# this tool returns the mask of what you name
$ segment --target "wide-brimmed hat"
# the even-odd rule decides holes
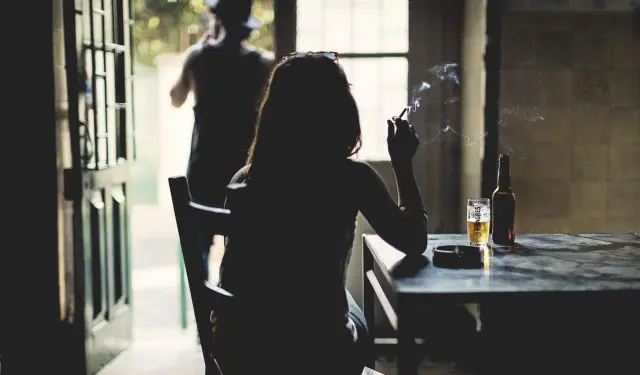
[[[251,15],[253,0],[205,0],[205,3],[211,12],[221,19],[225,24],[234,24],[252,29],[256,29],[261,26],[261,22]]]

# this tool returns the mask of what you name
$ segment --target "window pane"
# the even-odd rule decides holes
[[[322,30],[323,26],[323,20],[321,16],[323,7],[322,1],[312,1],[298,0],[297,15],[297,23],[305,28],[305,30]],[[304,6],[299,6],[302,4]]]
[[[273,36],[274,32],[273,25],[274,15],[273,0],[257,0],[253,2],[252,15],[258,19],[262,24],[260,28],[253,32],[249,40],[249,44],[265,51],[273,52],[274,50]],[[305,20],[308,22],[314,22],[311,20]]]
[[[389,160],[386,143],[386,120],[392,116],[399,114],[407,102],[407,85],[408,63],[405,57],[397,58],[340,58],[340,62],[343,67],[352,86],[352,91],[358,105],[362,131],[362,148],[358,155],[358,159],[371,160]]]
[[[324,10],[324,25],[323,29],[324,33],[324,38],[323,42],[325,49],[337,51],[352,51],[352,23],[353,25],[350,12],[346,9],[342,7],[338,8],[329,8]],[[330,22],[331,26],[326,24]]]
[[[352,18],[353,26],[353,30],[351,39],[355,42],[358,51],[381,51],[381,37],[387,32],[381,27],[370,27],[373,25],[382,25],[379,21],[380,17],[381,9],[375,6],[371,6],[354,13]],[[396,47],[393,45],[392,49]]]
[[[96,42],[100,42],[104,41],[103,34],[104,19],[102,14],[100,13],[94,12],[93,15],[93,25],[94,39]],[[96,6],[94,3],[94,7]]]
[[[113,16],[112,1],[109,0],[104,2],[104,16],[105,38],[105,42],[114,42],[114,28],[115,30],[114,23],[115,21]]]
[[[297,50],[332,50],[344,53],[404,53],[408,51],[408,0],[297,0]]]
[[[322,33],[319,30],[318,32],[299,34],[297,37],[297,50],[310,51],[317,51],[324,50],[323,45],[324,47],[324,41]]]

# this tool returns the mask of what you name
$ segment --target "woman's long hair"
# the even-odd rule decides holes
[[[345,74],[336,60],[319,53],[309,53],[285,57],[273,70],[259,108],[254,139],[249,151],[247,162],[250,178],[265,174],[267,178],[276,171],[290,170],[291,165],[328,162],[344,160],[355,154],[361,146],[361,132],[358,110]]]

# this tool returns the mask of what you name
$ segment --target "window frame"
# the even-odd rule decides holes
[[[409,67],[410,61],[408,52],[401,53],[399,52],[381,52],[359,53],[342,53],[338,51],[334,51],[338,53],[338,58],[353,60],[365,59],[374,60],[372,59],[395,58],[405,58],[407,65],[407,75],[405,78],[407,81],[407,96],[405,103],[410,100],[409,95],[411,91],[411,86],[409,82]],[[388,156],[385,158],[362,158],[356,153],[355,157],[358,159],[369,162],[390,162],[390,158]],[[401,107],[397,110],[400,111]]]
[[[404,78],[407,80],[406,101],[410,100],[411,86],[409,78],[410,64],[410,57],[409,48],[404,52],[342,52],[338,50],[331,50],[338,54],[338,59],[346,59],[350,60],[367,59],[400,58],[404,58],[407,64],[407,76]],[[289,21],[292,26],[292,31],[294,35],[294,40],[289,42],[291,45],[292,51],[297,51],[297,0],[289,2],[293,4],[288,11],[293,13],[294,17],[293,22]],[[363,158],[362,160],[376,162],[388,162],[390,161],[388,157],[381,159],[374,158],[370,159]],[[407,19],[407,42],[409,39],[409,19]],[[275,32],[275,36],[276,40],[282,37],[278,32]],[[274,9],[276,9],[275,3],[282,3],[285,1],[274,0]],[[349,2],[352,12],[354,6],[353,2]],[[286,53],[281,54],[277,52],[277,56],[284,56]],[[407,1],[407,9],[409,6],[409,1]],[[276,46],[279,44],[277,41]],[[357,154],[356,157],[360,158]]]
[[[408,1],[408,13],[409,47],[407,53],[344,53],[339,56],[346,58],[406,57],[408,62],[407,89],[406,100],[410,101],[412,84],[421,80],[425,67],[434,65],[446,60],[460,59],[461,51],[461,33],[463,26],[461,15],[465,0],[451,0],[447,2],[415,1]],[[433,143],[427,148],[419,148],[415,158],[414,171],[417,183],[429,213],[429,233],[456,233],[460,230],[461,214],[459,192],[461,182],[458,175],[460,151],[459,146],[453,143]],[[275,17],[274,22],[274,32],[275,54],[278,59],[296,50],[297,34],[297,0],[273,0]],[[443,109],[433,105],[429,112],[419,111],[412,114],[411,121],[420,135],[427,131],[429,123],[441,116]],[[495,174],[489,169],[497,167],[488,161],[491,157],[491,144],[497,145],[497,132],[487,129],[488,133],[485,142],[485,162],[488,167],[483,167],[482,180],[493,183]],[[497,69],[499,75],[499,63],[487,61],[487,83],[489,83],[489,69]],[[503,0],[487,0],[487,6],[498,10]],[[387,168],[388,160],[373,164],[383,169]],[[485,124],[491,124],[489,110],[485,114]],[[499,21],[495,17],[487,21],[488,25]],[[495,94],[486,96],[487,104],[494,98]],[[494,12],[487,10],[487,18]],[[392,180],[386,182],[393,185]],[[499,37],[499,33],[493,36]],[[500,48],[498,42],[496,48]]]

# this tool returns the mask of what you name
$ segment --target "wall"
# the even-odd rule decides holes
[[[167,53],[158,56],[156,61],[157,69],[157,93],[155,98],[150,98],[155,103],[158,114],[159,147],[161,151],[159,162],[158,183],[158,204],[172,210],[167,180],[171,175],[184,175],[186,171],[191,141],[191,134],[193,126],[193,103],[191,95],[179,110],[171,106],[169,91],[179,75],[182,65],[183,55]]]
[[[159,161],[161,156],[161,150],[158,146],[160,142],[160,133],[158,129],[160,123],[159,114],[159,103],[155,99],[158,95],[158,85],[157,68],[137,64],[133,67],[135,72],[134,83],[134,91],[133,100],[136,148],[136,160],[132,167],[131,172],[134,177],[129,187],[129,193],[134,204],[154,205],[158,203],[157,189]],[[165,104],[168,104],[168,93],[165,93]]]
[[[35,374],[61,371],[60,360],[63,354],[59,340],[60,326],[59,266],[58,245],[58,182],[56,152],[56,112],[54,70],[64,70],[57,55],[54,61],[53,30],[61,28],[61,22],[54,23],[54,2],[39,4],[38,11],[29,13],[29,30],[39,37],[40,43],[24,43],[24,39],[12,37],[17,31],[7,23],[3,31],[6,48],[14,58],[5,59],[3,69],[6,77],[20,77],[21,83],[6,86],[11,92],[3,103],[4,126],[1,140],[4,159],[3,172],[3,235],[4,243],[1,264],[3,306],[0,321],[0,348],[3,374]],[[24,3],[5,3],[4,11],[17,17],[24,12]],[[47,349],[38,351],[37,360],[34,360],[34,337],[38,347]]]
[[[482,162],[484,150],[484,143],[481,135],[484,131],[485,81],[485,69],[484,58],[486,34],[486,1],[466,0],[465,5],[463,28],[461,69],[463,82],[462,91],[462,109],[461,134],[466,135],[477,142],[462,141],[461,150],[461,181],[465,181],[460,188],[460,218],[466,217],[466,198],[481,197],[482,169]],[[459,232],[464,232],[464,223],[460,222]]]
[[[132,171],[133,175],[132,190],[135,198],[132,215],[133,235],[138,239],[156,239],[175,240],[177,245],[177,231],[168,186],[167,178],[176,175],[185,175],[190,145],[193,122],[192,97],[188,98],[187,102],[179,109],[172,107],[169,94],[172,85],[179,75],[183,59],[182,55],[175,53],[158,55],[155,68],[136,66],[135,90],[134,94],[136,134],[136,147],[137,159]]]
[[[57,195],[58,259],[59,278],[60,320],[72,314],[74,309],[73,260],[73,225],[72,218],[73,210],[72,203],[64,198],[64,169],[72,167],[69,121],[69,108],[65,54],[63,11],[63,1],[54,1],[53,6],[53,60],[55,95],[56,131],[56,161],[58,194]]]
[[[501,105],[503,120],[501,124],[500,150],[512,154],[512,184],[517,197],[517,231],[522,232],[623,232],[640,230],[640,84],[640,38],[633,34],[630,16],[623,14],[601,13],[596,14],[508,12],[504,16],[501,91]]]

